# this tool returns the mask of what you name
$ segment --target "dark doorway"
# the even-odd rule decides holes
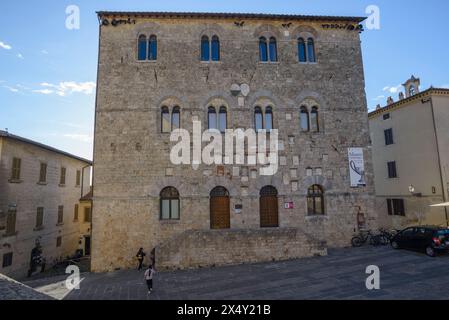
[[[90,256],[91,254],[91,237],[89,236],[85,236],[85,246],[84,250],[85,256]]]

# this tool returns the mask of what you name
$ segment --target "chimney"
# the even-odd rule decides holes
[[[401,92],[399,94],[399,100],[403,100],[404,98],[404,94],[405,93]]]
[[[394,103],[394,101],[392,97],[390,97],[392,96],[388,97],[387,101],[387,105],[390,105]]]

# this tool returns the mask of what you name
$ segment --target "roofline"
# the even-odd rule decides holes
[[[389,111],[399,106],[407,103],[424,97],[428,95],[429,94],[439,94],[437,93],[449,94],[449,89],[443,88],[430,88],[410,97],[398,101],[390,105],[389,105],[368,113],[368,118],[372,118],[383,113],[387,111]]]
[[[101,18],[103,16],[124,16],[168,18],[221,18],[256,19],[279,20],[298,20],[321,21],[339,21],[360,23],[366,19],[366,17],[340,16],[329,16],[307,15],[283,14],[246,13],[227,13],[219,12],[215,13],[209,12],[142,12],[120,11],[96,11],[97,15]]]
[[[69,153],[55,148],[35,141],[15,135],[11,134],[8,132],[1,130],[0,131],[0,137],[10,138],[11,139],[22,142],[30,144],[40,148],[46,149],[47,150],[53,152],[72,158],[86,163],[90,165],[93,165],[92,161]]]

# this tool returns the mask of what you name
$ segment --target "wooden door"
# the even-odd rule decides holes
[[[230,200],[229,195],[226,189],[222,188],[216,188],[211,192],[210,205],[210,209],[211,229],[230,229]]]
[[[278,203],[277,190],[273,187],[266,187],[261,190],[260,201],[260,224],[262,228],[277,227],[279,226],[278,209]]]

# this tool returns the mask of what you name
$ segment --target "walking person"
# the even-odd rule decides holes
[[[144,278],[147,284],[148,289],[148,293],[151,294],[153,290],[153,277],[156,272],[151,264],[145,272],[144,277]]]
[[[144,251],[143,252],[143,248],[140,248],[136,256],[138,260],[138,269],[139,271],[142,270],[144,258],[146,255]]]

